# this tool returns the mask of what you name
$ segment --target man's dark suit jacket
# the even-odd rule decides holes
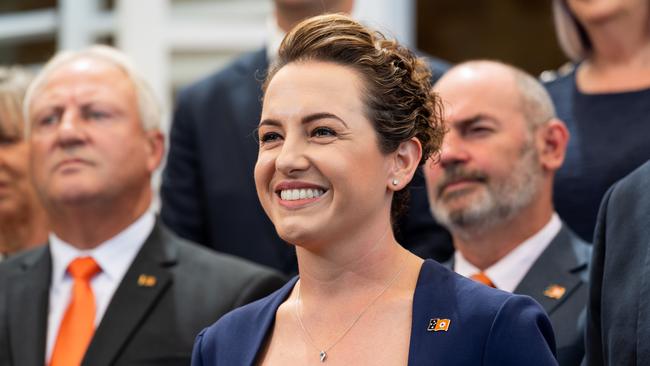
[[[557,366],[552,328],[547,317],[537,303],[529,298],[490,288],[456,274],[433,260],[426,260],[422,265],[413,297],[411,328],[409,343],[408,366],[442,365],[447,366]],[[192,357],[192,366],[246,366],[255,364],[268,339],[268,335],[272,329],[277,309],[286,300],[298,279],[294,278],[281,289],[269,296],[227,314],[216,323],[200,333],[197,338]],[[428,329],[434,318],[449,319],[447,331],[432,331]],[[318,355],[314,349],[314,359]]]
[[[594,237],[594,249],[590,279],[590,292],[587,316],[586,355],[587,364],[596,366],[603,365],[650,365],[650,194],[648,190],[650,186],[650,162],[647,162],[611,187],[606,194],[601,204]]]
[[[114,295],[85,355],[83,365],[93,366],[112,365],[188,365],[195,336],[202,329],[230,310],[266,295],[283,285],[283,278],[271,271],[228,256],[221,256],[178,238],[166,229],[157,224],[131,265]],[[45,360],[46,332],[48,317],[48,302],[51,273],[51,257],[48,245],[12,258],[0,265],[0,366],[42,366]],[[143,274],[155,277],[155,284],[149,287],[138,284],[138,277]]]
[[[514,294],[528,295],[537,301],[544,309],[550,318],[554,331],[557,344],[557,351],[558,361],[561,366],[571,366],[580,365],[585,353],[584,342],[585,317],[588,291],[588,265],[591,255],[591,246],[582,240],[567,227],[563,224],[562,228],[514,290]],[[558,299],[545,295],[545,290],[553,288],[565,288],[564,294]],[[453,261],[449,261],[448,266],[453,268]]]
[[[179,95],[170,135],[170,149],[161,187],[162,207],[161,215],[163,222],[179,235],[195,242],[275,268],[286,273],[295,273],[297,269],[294,249],[281,240],[259,203],[254,183],[253,173],[258,151],[256,132],[261,113],[261,85],[268,67],[266,49],[245,55],[223,70],[183,90]],[[447,259],[453,250],[449,234],[434,222],[430,215],[423,176],[418,172],[411,185],[411,208],[398,225],[398,239],[406,247],[424,258]],[[434,69],[434,79],[439,78],[448,65],[431,57],[430,62]]]

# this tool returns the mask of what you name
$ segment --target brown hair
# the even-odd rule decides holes
[[[388,40],[380,33],[369,29],[347,16],[338,14],[315,16],[300,23],[284,38],[280,47],[278,57],[270,69],[263,87],[264,92],[278,70],[290,63],[311,60],[329,62],[349,67],[357,71],[364,83],[366,117],[372,122],[378,137],[380,150],[384,153],[394,152],[401,143],[416,137],[422,146],[421,166],[430,156],[438,154],[444,134],[441,105],[439,98],[431,92],[430,71],[425,63],[414,55],[411,51],[392,40]],[[391,210],[393,222],[405,211],[408,201],[408,190],[402,190],[394,193]]]

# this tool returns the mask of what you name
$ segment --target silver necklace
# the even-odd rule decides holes
[[[298,292],[295,306],[294,307],[294,311],[306,339],[312,347],[319,351],[320,362],[323,363],[327,360],[327,353],[345,337],[348,333],[357,323],[362,317],[372,306],[393,284],[402,272],[405,266],[403,263],[397,272],[387,283],[380,293],[374,298],[370,302],[356,317],[348,327],[327,347],[321,348],[316,345],[311,335],[307,330],[303,323],[298,306],[301,305],[301,297],[300,284],[298,284]]]

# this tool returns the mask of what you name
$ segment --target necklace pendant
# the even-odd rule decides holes
[[[326,361],[327,355],[325,351],[320,351],[320,362],[323,363]]]

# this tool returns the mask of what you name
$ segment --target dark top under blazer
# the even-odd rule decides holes
[[[117,365],[189,365],[193,340],[200,330],[232,309],[269,294],[284,284],[283,279],[274,272],[232,257],[217,255],[205,249],[178,238],[157,224],[133,261],[116,291],[93,337],[82,365],[94,366]],[[45,359],[49,290],[51,275],[51,255],[48,245],[14,257],[0,264],[0,366],[43,366]],[[138,286],[138,278],[143,273],[157,278],[153,287]]]
[[[413,298],[413,313],[408,362],[411,366],[436,364],[448,366],[459,365],[529,366],[556,365],[554,339],[550,322],[538,304],[528,297],[511,294],[482,285],[458,275],[432,260],[426,260],[422,266]],[[197,338],[192,357],[192,366],[242,366],[254,364],[272,327],[277,309],[287,298],[297,279],[297,277],[274,294],[229,313],[215,324],[201,332]],[[426,330],[431,318],[449,318],[450,322],[448,331],[430,332]]]
[[[266,49],[261,49],[241,57],[223,70],[184,89],[179,95],[170,134],[170,149],[161,187],[162,208],[161,215],[163,222],[180,236],[223,252],[246,258],[291,274],[298,271],[294,248],[281,240],[259,203],[254,182],[253,173],[258,151],[255,131],[261,116],[261,83],[268,68]],[[412,204],[404,219],[398,223],[398,240],[415,253],[426,258],[447,259],[453,250],[449,234],[436,223],[430,215],[423,176],[418,172],[411,185]],[[430,64],[434,69],[434,79],[439,78],[449,65],[429,57]]]
[[[587,320],[586,347],[586,363],[591,366],[608,365],[645,366],[650,365],[650,194],[650,163],[649,161],[610,188],[604,198],[599,212],[594,240],[589,300]]]

